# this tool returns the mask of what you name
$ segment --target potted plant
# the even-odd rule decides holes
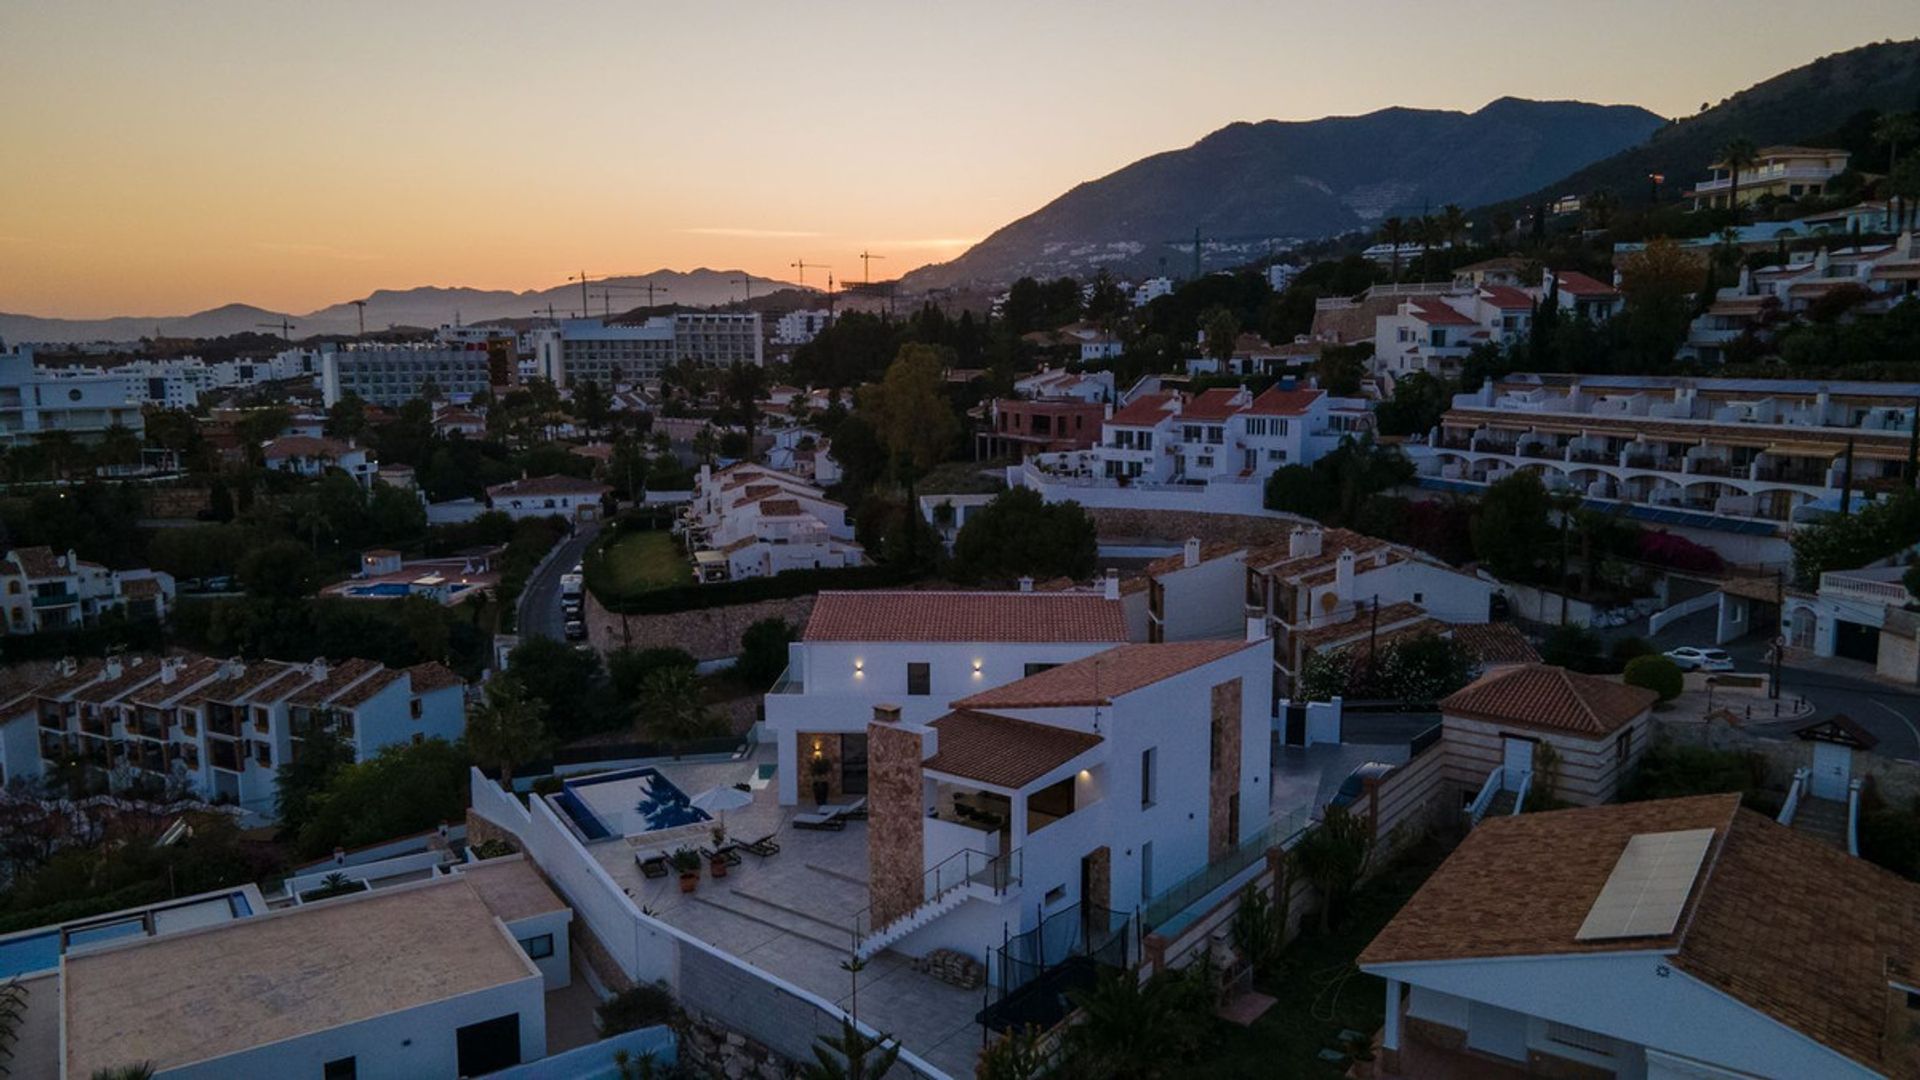
[[[715,879],[725,877],[727,873],[727,863],[723,847],[726,837],[726,831],[724,825],[717,823],[711,828],[711,834],[713,845],[709,862],[711,874]]]
[[[700,855],[691,848],[682,846],[672,854],[671,862],[679,874],[679,882],[682,893],[693,893],[699,881]]]
[[[809,768],[812,778],[812,790],[817,806],[825,804],[829,796],[830,786],[828,778],[831,771],[831,764],[823,755],[816,751],[810,762]]]

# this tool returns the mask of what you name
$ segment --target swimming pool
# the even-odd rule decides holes
[[[0,939],[0,979],[57,969],[63,952],[85,949],[129,938],[196,928],[253,915],[252,907],[244,893],[230,894],[91,919],[71,922],[49,929]]]
[[[690,805],[688,796],[655,768],[639,768],[588,776],[564,782],[562,791],[554,796],[554,802],[571,818],[587,840],[600,840],[616,835],[630,835],[711,821],[709,813]]]
[[[370,598],[396,598],[408,596],[412,591],[411,586],[404,582],[380,582],[370,584],[351,586],[346,590],[349,596]],[[464,592],[473,586],[467,584],[454,584],[448,587],[448,594],[453,595]]]

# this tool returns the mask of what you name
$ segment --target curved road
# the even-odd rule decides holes
[[[600,527],[598,521],[580,524],[575,535],[563,540],[552,557],[528,581],[518,602],[517,630],[523,640],[536,636],[544,636],[556,640],[564,640],[564,623],[560,599],[560,577],[580,561],[588,545],[597,534]]]

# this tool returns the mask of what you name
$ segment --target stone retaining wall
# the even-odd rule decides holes
[[[770,618],[780,618],[803,629],[813,607],[813,596],[756,602],[660,615],[623,615],[607,612],[589,592],[585,604],[590,644],[604,655],[625,647],[640,649],[667,647],[684,649],[702,662],[738,656],[743,633],[755,623]]]
[[[1269,518],[1244,515],[1199,513],[1183,511],[1124,508],[1089,508],[1088,512],[1095,522],[1098,537],[1105,542],[1146,539],[1179,542],[1193,536],[1208,541],[1227,541],[1251,544],[1269,544],[1283,541],[1295,525],[1313,525],[1306,519]]]

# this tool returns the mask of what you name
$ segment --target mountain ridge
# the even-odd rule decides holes
[[[1128,274],[1185,268],[1191,258],[1192,243],[1170,251],[1200,228],[1207,262],[1217,265],[1247,261],[1282,241],[1314,238],[1371,226],[1392,213],[1415,213],[1447,203],[1475,206],[1494,190],[1517,194],[1636,143],[1667,121],[1640,107],[1502,96],[1471,112],[1394,106],[1362,114],[1301,121],[1234,121],[1186,146],[1149,155],[1101,177],[1081,182],[1029,214],[1002,227],[954,260],[913,271],[902,282],[909,288],[938,288],[970,281],[1006,281],[1021,274],[1086,273],[1103,266]],[[1489,169],[1492,160],[1509,162],[1508,168]]]
[[[217,337],[292,323],[296,337],[357,333],[361,315],[353,301],[342,301],[303,313],[277,311],[238,301],[179,316],[113,316],[94,319],[70,319],[0,311],[0,341],[59,343],[132,340],[144,337]],[[434,327],[456,319],[467,324],[506,318],[524,319],[551,303],[556,314],[578,314],[581,300],[578,282],[527,290],[493,289],[440,285],[376,289],[364,296],[368,331],[395,326]],[[633,308],[649,279],[658,287],[658,302],[708,308],[727,303],[739,294],[733,281],[744,275],[740,270],[716,270],[703,266],[687,271],[663,269],[650,273],[588,282],[592,313],[603,313],[608,307],[598,290],[609,284],[617,289],[610,306],[615,315]],[[756,290],[799,288],[788,282],[756,277],[752,280]]]

